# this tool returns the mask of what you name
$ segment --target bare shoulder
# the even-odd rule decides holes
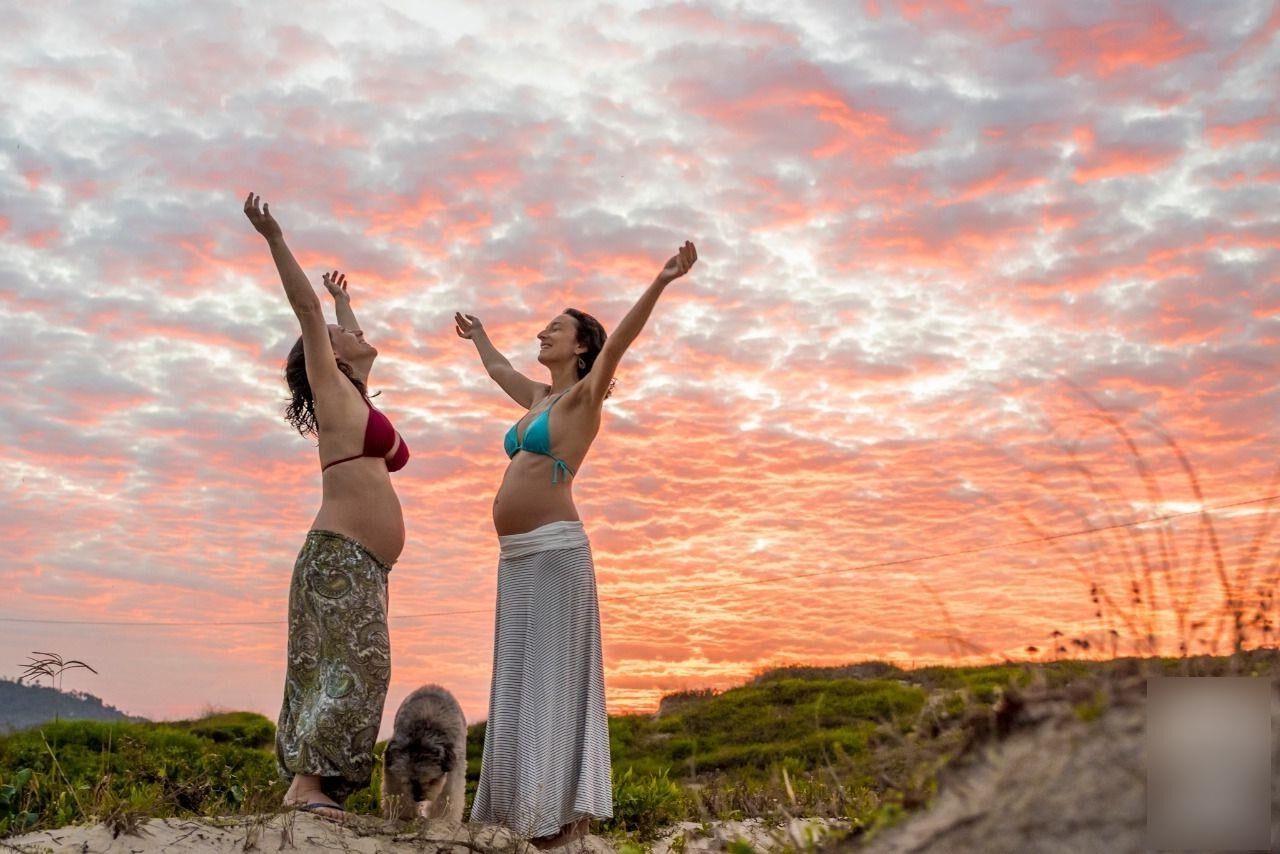
[[[539,383],[534,388],[531,399],[526,409],[532,411],[548,398],[551,396],[551,386]]]
[[[558,404],[577,413],[590,411],[598,416],[603,399],[597,399],[588,377],[579,380],[565,392]]]
[[[349,425],[358,425],[363,430],[368,408],[361,394],[347,378],[339,374],[341,381],[332,383],[320,382],[313,386],[317,424],[324,431],[342,430]]]

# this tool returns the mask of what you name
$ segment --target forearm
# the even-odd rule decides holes
[[[282,237],[268,238],[268,244],[285,292],[296,314],[308,313],[321,311],[320,301],[311,284]]]
[[[618,324],[609,340],[618,342],[615,346],[619,353],[626,350],[643,328],[662,294],[670,282],[658,276]]]
[[[486,332],[481,331],[478,335],[474,336],[473,340],[485,368],[491,375],[496,368],[510,367],[509,361],[496,348],[489,339]]]
[[[350,298],[345,296],[335,297],[335,308],[337,321],[339,325],[348,330],[354,331],[361,329],[352,309],[350,303]]]

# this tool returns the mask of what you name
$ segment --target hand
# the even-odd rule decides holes
[[[686,274],[697,260],[696,248],[690,241],[686,241],[679,249],[676,255],[669,259],[657,278],[666,284]]]
[[[349,300],[345,275],[336,270],[331,273],[325,272],[322,277],[322,282],[335,301]]]
[[[270,213],[268,205],[264,204],[259,208],[260,197],[250,192],[244,203],[244,213],[256,229],[264,238],[271,239],[282,237],[282,231],[279,225]]]
[[[459,337],[469,340],[474,340],[484,333],[484,329],[482,323],[479,318],[473,315],[465,315],[461,313],[455,313],[455,319],[456,331]]]

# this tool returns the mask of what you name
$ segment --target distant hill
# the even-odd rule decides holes
[[[128,715],[93,695],[77,691],[67,692],[44,686],[29,684],[20,680],[0,679],[0,733],[22,730],[54,720],[94,720],[101,721],[132,720],[137,721],[142,719]]]

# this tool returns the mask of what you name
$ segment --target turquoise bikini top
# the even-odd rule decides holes
[[[549,414],[551,409],[558,400],[566,392],[562,392],[543,410],[536,415],[527,427],[522,441],[517,435],[518,421],[508,430],[504,440],[504,448],[509,458],[513,457],[519,450],[549,456],[554,460],[552,484],[560,482],[562,471],[566,475],[565,480],[573,476],[574,472],[566,463],[551,452],[551,443],[549,427]]]

